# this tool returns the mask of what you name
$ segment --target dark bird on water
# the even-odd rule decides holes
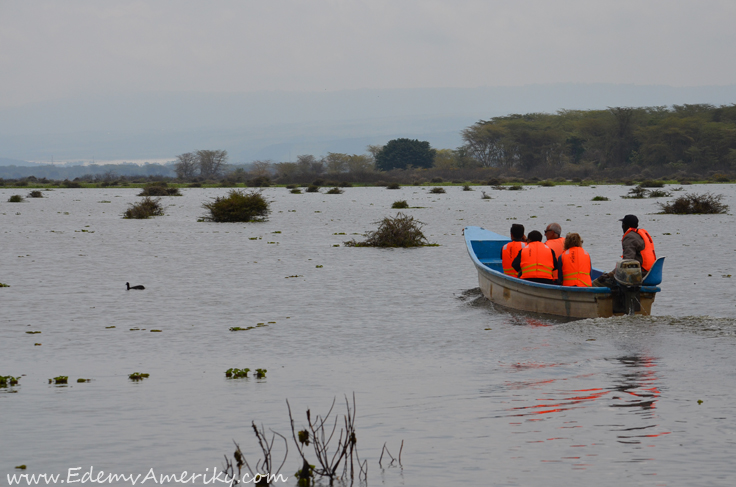
[[[143,290],[146,288],[142,285],[130,286],[129,282],[126,282],[127,290]]]

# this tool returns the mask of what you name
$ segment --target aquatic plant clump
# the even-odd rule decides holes
[[[133,372],[135,373],[129,374],[128,378],[132,381],[136,382],[144,379],[149,377],[151,375],[147,373]]]
[[[400,187],[399,183],[394,182],[386,185],[386,189],[396,190],[400,189]]]
[[[405,200],[398,200],[392,203],[392,209],[402,209],[409,208],[409,203]]]
[[[596,196],[590,201],[610,201],[608,197],[600,196]]]
[[[216,197],[213,202],[203,203],[203,208],[209,211],[209,215],[205,216],[203,220],[217,222],[236,222],[265,221],[270,211],[270,203],[263,196],[261,192],[255,191],[245,193],[237,190],[233,190],[225,197]]]
[[[149,197],[146,197],[138,203],[132,203],[128,209],[124,213],[123,218],[128,219],[146,219],[155,216],[160,216],[164,215],[164,210],[160,203],[160,199],[153,199]]]
[[[662,190],[658,190],[654,189],[656,190],[651,190],[648,195],[649,198],[670,197],[671,193],[667,191]]]
[[[6,376],[0,376],[0,388],[6,388],[10,386],[14,386],[18,384],[20,377]]]
[[[700,195],[696,194],[686,194],[677,198],[673,202],[663,203],[658,203],[662,214],[722,214],[728,212],[729,206],[721,202],[724,196],[723,194],[715,195],[708,193]]]
[[[432,246],[422,232],[421,228],[424,224],[416,220],[411,216],[399,212],[395,217],[387,217],[377,223],[380,225],[376,231],[366,233],[366,240],[362,242],[358,242],[354,239],[344,243],[345,246],[354,247],[398,247],[402,248],[426,246]]]
[[[23,202],[24,200],[23,196],[21,195],[11,195],[8,200],[8,202],[12,203],[16,203]]]
[[[325,193],[328,194],[343,194],[344,192],[344,190],[343,190],[338,187],[334,187],[332,188]]]
[[[248,373],[250,372],[250,368],[245,368],[241,369],[237,368],[229,368],[225,373],[225,377],[234,379],[241,378],[248,378]]]
[[[52,379],[48,379],[49,384],[53,383],[57,385],[62,384],[67,384],[68,382],[68,376],[58,376]]]
[[[10,285],[2,283],[0,283],[0,288],[9,287],[10,287]]]
[[[43,198],[43,193],[39,190],[31,190],[27,196],[29,198]]]
[[[156,184],[149,185],[143,188],[143,190],[137,195],[140,196],[158,197],[163,196],[182,196],[182,194],[178,188],[172,188],[166,187],[166,183],[154,183]]]
[[[446,193],[445,189],[441,187],[433,187],[429,192],[433,194],[441,194]]]

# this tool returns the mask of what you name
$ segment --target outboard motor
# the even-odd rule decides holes
[[[613,308],[613,313],[622,313],[632,315],[641,310],[640,299],[640,290],[642,282],[642,272],[640,263],[635,260],[625,260],[617,262],[614,274],[614,279],[619,289],[611,289],[614,291]]]

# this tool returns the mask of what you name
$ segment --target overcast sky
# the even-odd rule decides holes
[[[736,84],[736,0],[406,0],[326,1],[322,0],[82,1],[0,0],[0,107],[89,93],[180,91],[232,92],[269,90],[310,91],[382,88],[505,86],[560,82],[658,84],[681,86]]]

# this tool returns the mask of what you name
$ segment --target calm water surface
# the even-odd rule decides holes
[[[344,195],[292,194],[282,188],[265,189],[274,210],[268,222],[257,224],[198,223],[202,204],[227,189],[185,189],[183,197],[163,198],[167,215],[142,222],[119,218],[139,189],[58,189],[21,204],[6,203],[9,196],[26,190],[0,188],[0,281],[12,287],[0,289],[0,375],[24,375],[16,393],[0,389],[0,486],[20,463],[28,465],[27,473],[66,473],[71,466],[117,473],[211,472],[237,441],[251,460],[258,449],[250,428],[251,420],[285,434],[290,432],[285,399],[289,400],[301,427],[307,407],[319,414],[354,392],[357,404],[358,447],[369,465],[368,484],[394,486],[475,485],[734,485],[736,443],[736,227],[733,216],[657,216],[655,200],[622,200],[628,188],[559,186],[514,192],[486,190],[493,200],[449,186],[445,195],[430,195],[425,188],[346,188]],[[597,268],[612,268],[620,252],[620,217],[633,212],[655,239],[658,254],[667,256],[664,282],[651,316],[566,322],[494,309],[477,291],[477,275],[465,249],[462,228],[474,224],[505,234],[514,222],[539,231],[552,221],[581,234]],[[394,212],[389,205],[400,198],[420,208],[405,210],[426,224],[424,233],[440,247],[385,250],[337,246]],[[226,380],[223,372],[230,367],[267,368],[267,379]],[[684,191],[724,193],[732,210],[736,204],[734,185],[687,186]],[[384,442],[395,456],[403,439],[402,467],[379,468],[378,461]],[[298,463],[293,445],[283,472],[292,486]],[[48,385],[49,377],[69,375],[69,387]],[[134,384],[126,376],[139,370],[151,377]],[[125,291],[125,282],[146,285],[145,292]],[[259,323],[269,325],[235,333],[227,330]],[[609,196],[610,202],[590,202],[595,195]]]

